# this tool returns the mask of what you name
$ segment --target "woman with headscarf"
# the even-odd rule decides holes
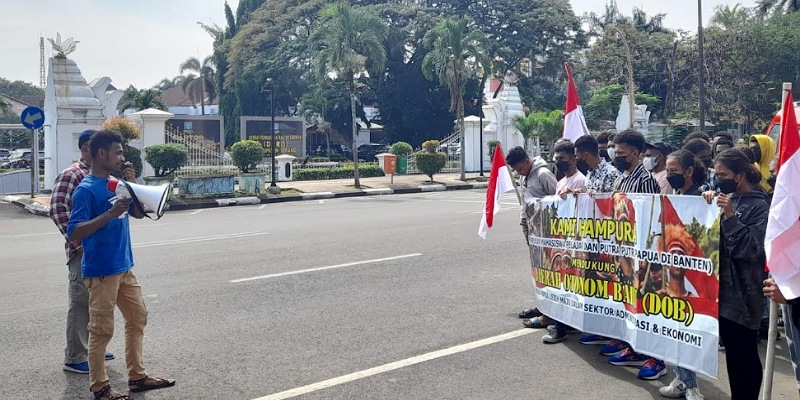
[[[776,145],[773,139],[766,135],[754,135],[750,137],[749,148],[754,152],[754,159],[752,161],[760,172],[762,178],[761,185],[767,194],[771,196],[773,191],[773,187],[767,181],[771,175],[770,170],[770,164],[776,153]]]

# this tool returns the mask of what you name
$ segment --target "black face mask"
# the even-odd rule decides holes
[[[600,157],[604,158],[607,162],[608,162],[612,161],[609,155],[607,150],[600,150],[599,153]]]
[[[771,174],[769,178],[766,181],[770,186],[774,188],[776,184],[776,176],[775,174]]]
[[[751,150],[753,154],[753,158],[755,158],[750,162],[757,163],[755,162],[760,162],[761,158],[761,151],[759,147],[751,147],[750,150]]]
[[[613,163],[618,170],[622,172],[626,171],[630,168],[631,164],[630,162],[626,160],[628,156],[616,156]]]
[[[560,172],[565,173],[566,173],[569,168],[570,165],[568,161],[560,160],[562,161],[557,161],[556,166],[556,167]]]
[[[718,178],[717,185],[721,193],[726,194],[730,194],[735,192],[738,186],[738,185],[734,179],[724,179]]]
[[[576,165],[577,168],[581,173],[586,174],[588,173],[589,167],[585,160],[577,160]]]
[[[684,187],[686,181],[685,177],[681,174],[675,173],[668,173],[667,178],[668,182],[672,188],[678,190]]]

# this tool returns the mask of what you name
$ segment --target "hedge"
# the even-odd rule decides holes
[[[341,179],[345,179],[354,178],[354,168],[351,166],[343,166],[345,167],[321,168],[296,169],[294,172],[293,180],[298,181],[318,180]],[[377,165],[359,166],[360,177],[363,178],[384,176],[382,169]]]

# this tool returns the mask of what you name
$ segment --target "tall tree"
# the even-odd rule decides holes
[[[191,57],[181,64],[180,69],[180,73],[190,72],[186,77],[182,84],[183,89],[195,106],[199,100],[201,107],[201,115],[205,115],[205,102],[206,98],[213,102],[216,98],[215,72],[213,59],[210,55],[209,57],[204,58],[202,62],[197,58]]]
[[[0,97],[0,114],[7,113],[11,111],[11,105],[2,97]]]
[[[131,85],[124,91],[124,94],[119,103],[121,110],[132,109],[139,111],[151,108],[167,111],[168,109],[161,97],[161,90],[154,88],[140,90]]]
[[[791,13],[800,11],[800,0],[758,0],[757,4],[758,10],[762,13]]]
[[[386,62],[386,55],[384,45],[388,31],[387,27],[380,18],[362,9],[355,9],[347,3],[337,3],[325,7],[320,13],[321,25],[313,31],[310,37],[311,43],[316,44],[315,71],[318,79],[325,79],[332,74],[348,82],[351,104],[355,105],[356,74],[360,74],[367,69],[375,75],[383,72]],[[355,176],[355,186],[360,187],[357,165],[358,159],[357,150],[354,142],[353,151],[356,165]],[[352,109],[353,120],[355,120],[356,111]],[[353,121],[353,130],[356,131],[356,123]]]
[[[464,94],[467,81],[474,73],[478,66],[488,66],[485,55],[485,37],[475,28],[471,24],[467,18],[449,18],[442,21],[425,35],[424,44],[432,50],[424,57],[422,66],[423,72],[429,80],[437,79],[441,85],[447,86],[450,92],[450,111],[455,112],[459,127],[459,134],[461,146],[460,162],[461,172],[460,179],[465,181],[465,161],[466,147],[464,121]]]

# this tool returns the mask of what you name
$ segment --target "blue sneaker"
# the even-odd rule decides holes
[[[600,354],[606,356],[615,356],[621,354],[624,350],[629,348],[630,346],[626,343],[620,340],[614,339],[607,344],[603,346],[600,350]]]
[[[89,372],[89,366],[88,362],[82,362],[84,363],[72,364],[65,364],[63,368],[65,371],[82,374],[88,374]]]
[[[604,346],[610,344],[612,340],[608,338],[598,335],[592,334],[588,334],[580,337],[580,343],[587,345],[602,345]]]
[[[114,354],[110,352],[106,352],[105,355],[105,360],[107,361],[115,359],[115,358]]]
[[[653,358],[648,358],[644,363],[637,375],[638,379],[649,380],[655,380],[659,378],[667,373],[665,364],[663,361],[657,360]]]
[[[630,348],[626,348],[623,352],[618,355],[609,358],[609,363],[613,365],[620,366],[633,366],[642,367],[648,359],[648,357],[639,354],[635,352]]]

